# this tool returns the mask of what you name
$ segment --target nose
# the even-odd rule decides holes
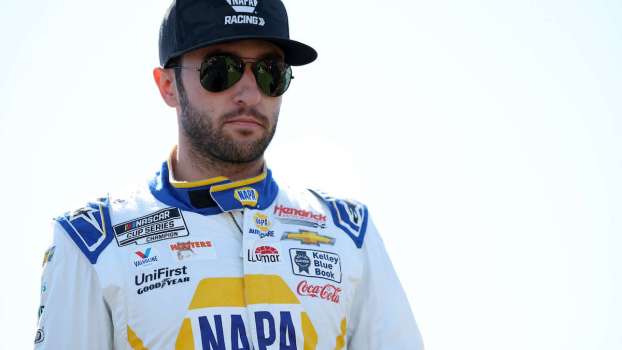
[[[245,67],[243,75],[239,82],[234,85],[235,92],[234,95],[235,104],[241,107],[253,106],[259,103],[262,97],[261,92],[258,87],[253,73],[249,64],[248,63]]]

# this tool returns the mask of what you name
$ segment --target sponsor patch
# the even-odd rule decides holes
[[[341,260],[337,254],[323,251],[307,249],[301,249],[291,248],[289,251],[293,274],[301,276],[321,278],[340,283],[342,279]]]
[[[234,190],[234,198],[244,206],[252,207],[256,207],[259,199],[259,194],[257,190],[251,187],[245,187]]]
[[[40,319],[44,311],[45,307],[44,305],[41,305],[38,310],[38,319]]]
[[[335,238],[329,237],[330,236],[321,235],[316,232],[305,230],[300,230],[297,232],[285,232],[281,238],[281,240],[296,240],[305,245],[313,245],[320,246],[320,244],[324,244],[335,245]]]
[[[135,251],[132,255],[133,260],[133,264],[136,268],[143,267],[147,267],[152,265],[157,262],[159,258],[156,250],[152,247],[148,247],[147,249]]]
[[[323,285],[316,285],[312,284],[305,280],[303,280],[298,284],[297,289],[297,294],[301,296],[306,296],[314,298],[318,298],[332,302],[338,304],[340,301],[340,294],[342,289],[332,285],[328,283]]]
[[[277,248],[270,246],[260,246],[254,249],[247,249],[247,261],[254,263],[258,262],[263,263],[276,263],[280,262],[280,254]]]
[[[255,9],[258,3],[258,0],[226,0],[227,2],[238,15],[228,15],[224,17],[224,25],[239,24],[251,24],[259,26],[265,26],[265,19],[262,17],[256,15]]]
[[[55,246],[51,246],[44,254],[43,262],[42,266],[45,267],[46,264],[52,261],[52,259],[54,255],[55,250]]]
[[[325,228],[327,219],[326,215],[302,209],[288,207],[281,205],[276,205],[274,209],[274,213],[279,221],[285,224],[296,225],[317,228]]]
[[[198,260],[202,260],[215,259],[216,257],[215,249],[211,241],[188,241],[184,242],[178,242],[170,244],[169,247],[175,259],[179,261]]]
[[[260,213],[256,213],[253,218],[255,224],[255,228],[250,228],[249,231],[250,234],[258,235],[261,238],[270,237],[274,237],[275,234],[273,230],[271,230],[272,224],[269,220],[268,216],[264,214]]]
[[[199,281],[193,295],[190,295],[188,311],[183,319],[178,318],[177,344],[197,344],[196,349],[230,349],[283,350],[304,349],[315,349],[319,333],[316,329],[295,291],[295,284],[291,287],[281,276],[272,274],[248,274],[243,277],[232,277],[226,278],[216,277],[206,278]],[[317,348],[328,349],[328,345],[320,344]]]
[[[151,214],[119,224],[113,227],[118,245],[122,247],[127,245],[134,244],[142,245],[164,240],[173,239],[189,235],[185,221],[179,208],[167,208]]]
[[[42,328],[39,328],[36,333],[35,339],[34,342],[36,344],[42,343],[43,342],[45,338],[44,331]]]
[[[156,269],[148,273],[144,272],[138,275],[135,275],[135,279],[134,283],[137,288],[136,292],[140,295],[156,290],[163,289],[172,286],[189,282],[190,278],[188,275],[188,269],[186,265],[181,267],[175,268],[164,267]]]

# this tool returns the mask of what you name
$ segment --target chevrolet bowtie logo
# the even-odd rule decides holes
[[[288,232],[284,233],[281,239],[284,240],[286,239],[291,240],[299,240],[302,244],[311,245],[315,245],[319,246],[321,244],[327,244],[334,245],[335,241],[335,238],[330,237],[322,235],[312,231],[302,230],[297,231],[299,232]]]

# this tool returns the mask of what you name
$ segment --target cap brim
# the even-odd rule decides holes
[[[293,66],[299,66],[308,64],[314,61],[318,55],[315,49],[303,43],[290,39],[279,37],[273,37],[257,35],[244,35],[242,36],[232,36],[204,42],[198,43],[186,49],[176,52],[171,55],[171,58],[180,56],[191,51],[211,45],[241,40],[253,39],[264,40],[271,42],[283,49],[285,62]]]

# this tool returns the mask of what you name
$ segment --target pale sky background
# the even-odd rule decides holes
[[[476,349],[481,350],[622,350],[622,152],[622,2],[618,0],[501,0],[367,1],[287,0],[292,37],[315,46],[320,56],[314,64],[294,69],[295,80],[285,96],[278,133],[268,153],[269,164],[278,178],[367,202],[407,292],[428,350]],[[158,27],[169,0],[45,1],[1,0],[0,5],[0,145],[4,151],[1,176],[0,319],[0,350],[32,349],[38,304],[42,254],[51,240],[50,219],[97,196],[147,179],[158,167],[176,140],[175,113],[161,102],[150,73],[157,62]]]

